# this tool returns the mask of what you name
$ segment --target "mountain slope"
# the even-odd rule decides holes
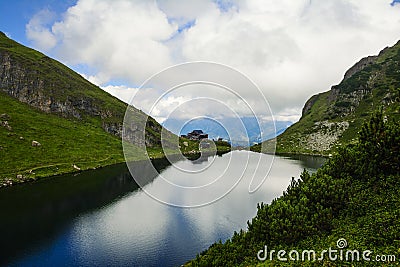
[[[100,125],[106,131],[117,136],[121,136],[123,119],[127,105],[91,83],[67,67],[39,52],[21,45],[10,39],[0,32],[0,90],[17,99],[21,102],[26,103],[47,113],[56,113],[62,117],[76,119],[80,121],[85,121]],[[152,119],[150,120],[158,126],[156,130],[160,131],[160,126]],[[134,110],[139,114],[142,112]],[[146,115],[142,113],[143,117]]]
[[[21,45],[10,39],[0,32],[0,182],[0,186],[14,182],[20,182],[33,178],[77,170],[79,168],[85,169],[109,164],[124,161],[121,138],[124,115],[127,105],[121,101],[105,92],[62,64],[34,50]],[[153,118],[147,118],[146,114],[132,107],[134,122],[140,125],[146,124],[146,138],[139,132],[129,132],[130,141],[134,142],[133,147],[145,144],[151,147],[158,147],[160,143],[160,136],[162,128]],[[141,156],[133,154],[133,159],[144,157],[142,152]]]
[[[37,177],[74,171],[73,165],[83,169],[106,165],[123,161],[124,157],[122,152],[121,139],[106,132],[100,127],[92,124],[79,122],[62,118],[54,114],[47,114],[19,101],[0,91],[0,119],[2,127],[0,127],[0,177],[4,180],[12,179],[14,183]],[[34,141],[40,142],[40,146],[31,146]],[[19,175],[23,175],[19,179],[15,179]]]
[[[328,154],[335,151],[343,144],[352,143],[363,122],[368,118],[373,111],[381,107],[388,118],[398,120],[400,116],[400,40],[396,45],[384,49],[376,56],[365,57],[346,72],[341,83],[333,87],[329,91],[312,96],[306,103],[303,109],[301,119],[290,127],[282,134],[277,137],[276,153],[297,153]],[[260,151],[260,145],[255,145],[251,150]]]

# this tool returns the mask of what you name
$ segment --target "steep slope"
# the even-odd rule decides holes
[[[123,161],[122,144],[121,140],[124,115],[127,105],[105,92],[62,64],[34,50],[21,45],[10,39],[0,32],[0,174],[0,186],[17,182],[21,182],[31,178],[72,171],[80,168],[84,169]],[[156,148],[160,145],[160,135],[162,128],[154,119],[149,118],[146,125],[146,138],[139,132],[130,132],[128,136],[134,147],[143,144]],[[146,114],[132,107],[134,123],[141,124],[145,123],[147,118]],[[133,155],[133,159],[141,157],[137,155]]]
[[[123,119],[127,105],[121,101],[92,84],[81,76],[62,64],[34,50],[21,45],[10,39],[0,32],[0,90],[17,99],[47,113],[56,113],[62,117],[84,121],[99,125],[106,131],[117,136],[121,136]],[[160,132],[161,126],[152,119],[150,119],[156,131]],[[135,109],[139,117],[145,117],[145,114]]]
[[[400,116],[400,40],[396,45],[384,49],[376,56],[365,57],[346,72],[341,83],[333,87],[329,91],[312,96],[306,103],[303,109],[301,119],[290,127],[282,134],[278,136],[276,152],[281,153],[297,153],[328,154],[335,151],[343,144],[352,143],[363,122],[377,109],[382,107],[385,115],[390,119],[398,120]],[[255,145],[251,150],[260,151],[260,145]]]

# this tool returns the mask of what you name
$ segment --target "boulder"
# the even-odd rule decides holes
[[[73,168],[76,170],[81,171],[81,167],[80,169],[77,165],[73,164]]]
[[[7,129],[7,130],[12,131],[12,127],[9,125],[8,121],[0,121],[1,125]]]
[[[42,146],[40,145],[42,144],[37,141],[33,140],[32,143],[32,147],[37,147]]]
[[[0,119],[3,120],[9,120],[10,118],[10,116],[8,114],[4,113],[0,115]]]

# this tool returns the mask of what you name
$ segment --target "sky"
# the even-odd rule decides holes
[[[197,61],[215,62],[236,70],[250,79],[261,91],[267,100],[276,120],[295,121],[299,119],[303,105],[311,95],[325,91],[342,80],[345,71],[363,57],[376,54],[385,47],[394,45],[400,38],[400,0],[276,0],[161,0],[157,1],[145,0],[22,0],[0,1],[0,30],[16,41],[40,51],[62,62],[108,92],[127,102],[138,92],[140,96],[134,103],[144,110],[149,110],[149,99],[156,99],[163,91],[152,84],[146,83],[147,79],[167,68],[181,63]],[[159,121],[165,120],[176,107],[185,103],[200,90],[193,88],[183,93],[168,96],[161,100],[155,116]],[[257,110],[260,93],[253,90],[241,88],[239,94]],[[197,109],[196,114],[182,111],[180,116],[191,117],[205,112],[212,113],[219,109],[211,106],[202,111]],[[229,94],[222,98],[227,103],[236,103],[238,95]],[[213,98],[217,90],[209,89],[209,97]],[[193,72],[203,72],[202,68],[193,68]],[[225,79],[231,79],[228,70]]]

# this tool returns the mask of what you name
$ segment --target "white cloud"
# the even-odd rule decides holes
[[[181,24],[185,24],[186,22],[198,17],[207,12],[211,9],[215,7],[215,5],[212,1],[198,0],[183,1],[181,0],[157,0],[157,5],[164,13],[168,15],[168,17],[173,19]]]
[[[278,114],[273,115],[273,117],[276,121],[280,121],[295,122],[299,120],[301,116],[301,114],[299,114],[297,109],[293,108],[286,108],[278,113]]]
[[[52,33],[47,26],[52,23],[55,17],[55,14],[47,9],[43,9],[32,17],[29,22],[26,26],[26,34],[28,39],[32,41],[37,48],[43,50],[48,50],[52,48],[56,45],[57,41],[56,37]]]
[[[274,110],[278,114],[288,107],[296,107],[298,115],[303,104],[312,94],[328,90],[331,85],[340,82],[346,69],[364,56],[376,53],[387,45],[391,45],[400,37],[399,8],[390,7],[390,1],[352,1],[338,0],[316,1],[264,1],[238,1],[239,11],[223,12],[216,10],[203,14],[196,20],[196,26],[189,29],[185,34],[182,50],[187,60],[211,60],[232,65],[250,76],[262,89]]]
[[[74,6],[68,9],[62,20],[52,25],[52,32],[59,42],[57,49],[57,54],[65,62],[72,65],[77,64],[86,64],[98,69],[101,76],[100,83],[104,84],[109,80],[119,78],[125,79],[134,84],[140,83],[154,73],[172,64],[168,48],[164,43],[177,30],[177,25],[170,24],[165,14],[159,10],[156,4],[151,1],[139,1],[117,0],[113,1],[103,0],[98,1],[88,0],[81,0]]]
[[[131,99],[134,97],[138,90],[138,88],[130,88],[126,86],[115,86],[110,85],[102,87],[103,90],[114,96],[118,98],[126,103],[130,103]]]
[[[227,2],[222,6],[210,0],[179,1],[175,0],[145,1],[109,0],[79,0],[76,5],[68,9],[60,20],[47,28],[49,14],[39,13],[27,24],[27,35],[38,46],[45,50],[55,47],[52,52],[69,65],[85,64],[99,71],[88,79],[104,87],[111,81],[121,79],[128,81],[127,87],[137,87],[151,75],[170,65],[186,61],[213,61],[232,66],[243,72],[257,83],[269,101],[276,117],[287,120],[300,116],[302,106],[311,95],[327,90],[342,79],[344,72],[362,57],[377,53],[386,46],[394,44],[400,37],[400,5],[391,6],[391,0],[326,0],[322,1],[296,0],[239,0]],[[178,102],[171,98],[163,104],[162,109],[158,111],[160,119]],[[257,103],[259,97],[243,89],[240,93],[250,102]],[[126,91],[110,87],[104,88],[123,99]],[[141,95],[142,105],[151,104],[152,95],[146,103],[145,95]],[[156,96],[160,91],[146,90]],[[233,103],[235,98],[225,100]]]

